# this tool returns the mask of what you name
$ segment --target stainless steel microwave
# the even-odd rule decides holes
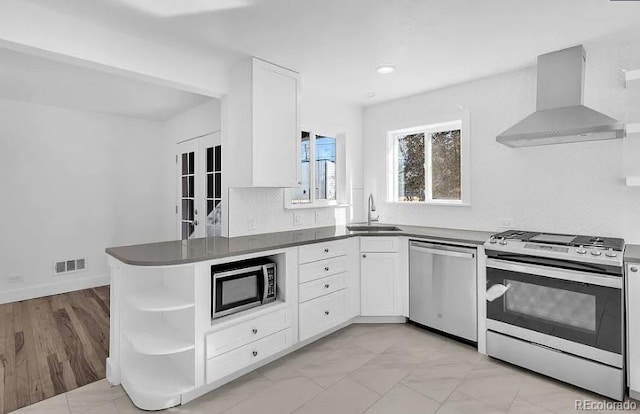
[[[221,265],[212,266],[211,273],[211,286],[212,290],[211,313],[212,318],[218,318],[275,301],[277,292],[276,264],[266,259],[256,259]]]

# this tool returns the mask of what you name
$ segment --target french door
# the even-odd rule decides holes
[[[219,131],[176,144],[177,146],[176,160],[177,170],[177,201],[176,206],[177,228],[177,237],[183,240],[220,235],[222,226],[222,171],[221,164],[222,156],[221,139]]]

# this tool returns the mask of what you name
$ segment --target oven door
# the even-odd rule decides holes
[[[254,307],[262,304],[265,290],[265,280],[266,274],[264,266],[256,266],[242,269],[238,269],[220,273],[214,273],[212,278],[214,294],[215,299],[213,308],[212,317],[217,318]]]
[[[489,258],[487,262],[487,328],[493,330],[612,365],[621,367],[623,346],[623,312],[622,277],[612,276],[502,260]]]

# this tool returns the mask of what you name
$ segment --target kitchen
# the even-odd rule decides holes
[[[635,188],[640,171],[635,160],[638,151],[633,124],[640,120],[638,87],[634,87],[635,71],[640,65],[636,32],[637,22],[632,11],[638,6],[632,2],[610,2],[594,1],[584,8],[574,4],[556,7],[556,15],[527,30],[522,30],[521,39],[525,46],[535,28],[557,28],[531,47],[511,46],[481,38],[497,51],[482,56],[467,49],[458,58],[473,61],[478,68],[465,74],[459,65],[448,71],[433,67],[434,74],[428,77],[417,75],[426,70],[402,61],[407,55],[393,55],[394,46],[412,33],[397,34],[400,38],[374,37],[378,43],[380,56],[365,59],[367,67],[343,65],[318,71],[308,65],[298,66],[293,54],[269,52],[269,41],[274,42],[279,33],[268,36],[270,28],[255,16],[264,16],[264,23],[286,18],[265,12],[264,5],[247,6],[245,16],[242,10],[217,12],[208,17],[221,24],[219,36],[228,47],[235,46],[242,56],[235,55],[224,60],[226,51],[217,51],[216,59],[197,54],[197,42],[178,52],[170,48],[171,42],[160,46],[147,40],[155,35],[156,40],[163,37],[152,29],[161,11],[151,17],[138,11],[128,15],[149,38],[130,36],[134,30],[118,19],[125,11],[125,6],[102,2],[96,7],[103,15],[76,6],[73,1],[60,0],[49,4],[37,1],[8,2],[3,9],[1,36],[7,48],[58,60],[125,77],[133,74],[140,80],[151,81],[193,94],[205,96],[215,104],[207,109],[209,118],[206,126],[199,127],[200,122],[187,119],[172,124],[175,128],[183,127],[189,131],[164,132],[155,125],[144,134],[171,134],[154,153],[144,153],[149,144],[132,140],[127,143],[136,155],[145,154],[145,168],[137,171],[135,157],[131,160],[119,144],[106,151],[122,168],[116,183],[110,183],[117,198],[103,200],[101,204],[114,205],[120,214],[109,216],[106,225],[114,225],[113,233],[94,233],[88,254],[75,254],[73,243],[52,253],[45,250],[43,263],[26,270],[25,264],[14,256],[26,249],[28,238],[38,236],[43,241],[38,249],[50,249],[51,243],[76,237],[82,243],[87,227],[70,230],[61,238],[45,225],[41,230],[29,227],[24,232],[7,222],[13,239],[6,238],[7,252],[14,252],[6,276],[26,275],[21,294],[14,284],[5,286],[6,303],[59,293],[69,290],[111,283],[111,341],[106,375],[113,386],[120,382],[109,370],[115,368],[127,369],[127,362],[113,363],[114,359],[150,352],[117,325],[114,314],[132,312],[125,300],[125,289],[143,281],[150,286],[164,283],[189,297],[193,296],[193,306],[174,310],[175,316],[165,309],[167,323],[187,329],[187,337],[193,337],[195,343],[171,349],[169,360],[185,369],[195,384],[179,396],[163,391],[164,406],[125,380],[118,397],[141,408],[152,409],[164,408],[183,401],[185,409],[198,403],[205,407],[207,395],[224,398],[225,383],[247,372],[246,381],[263,385],[277,396],[278,378],[291,386],[291,378],[311,378],[311,384],[301,380],[309,399],[283,406],[281,412],[319,409],[328,400],[340,401],[340,384],[355,392],[353,398],[346,398],[344,408],[361,396],[362,405],[352,410],[356,412],[380,412],[404,406],[391,404],[399,394],[399,401],[419,401],[435,410],[468,412],[486,405],[500,412],[516,411],[529,403],[555,412],[565,405],[544,407],[544,401],[526,399],[527,389],[515,390],[503,400],[493,394],[488,399],[480,391],[492,381],[479,381],[473,368],[462,376],[450,392],[440,396],[419,387],[437,368],[399,362],[390,368],[398,375],[405,373],[391,388],[357,385],[366,381],[366,374],[357,381],[355,372],[368,366],[366,361],[349,371],[336,374],[337,379],[328,380],[324,374],[313,375],[313,364],[298,367],[296,376],[281,379],[262,370],[283,364],[301,353],[312,353],[322,361],[330,360],[331,352],[345,356],[359,348],[349,349],[358,339],[358,333],[374,338],[373,332],[359,332],[363,328],[376,329],[376,325],[361,322],[387,322],[378,326],[384,341],[394,342],[385,335],[398,336],[405,349],[411,348],[409,337],[429,349],[428,341],[440,343],[446,339],[429,331],[397,330],[411,313],[414,290],[410,290],[411,262],[416,256],[410,252],[413,241],[431,243],[424,249],[436,249],[443,245],[454,245],[454,253],[467,254],[464,249],[473,248],[478,288],[489,280],[490,251],[499,251],[519,243],[546,246],[564,246],[572,256],[561,256],[561,252],[551,252],[560,257],[581,257],[578,250],[603,250],[596,262],[607,263],[607,245],[592,247],[585,243],[573,245],[577,236],[586,235],[607,239],[625,239],[628,257],[633,257],[633,245],[640,242],[637,232],[640,212],[638,195]],[[532,113],[540,102],[539,56],[583,44],[586,55],[584,85],[573,89],[575,104],[583,97],[585,105],[622,123],[626,132],[624,139],[512,148],[496,141],[496,137]],[[460,169],[457,176],[461,185],[455,203],[439,203],[428,172],[418,180],[424,191],[416,196],[421,202],[410,202],[400,198],[409,195],[409,181],[395,180],[401,167],[396,161],[402,149],[400,142],[410,136],[433,152],[432,142],[421,137],[442,132],[436,129],[446,123],[444,132],[459,130],[459,157]],[[277,265],[276,291],[282,302],[216,318],[212,311],[212,277],[212,267],[245,258],[252,259],[266,256]],[[281,361],[265,359],[236,371],[224,371],[224,359],[215,359],[253,342],[238,342],[218,350],[216,341],[223,343],[228,336],[220,335],[216,339],[216,333],[251,320],[247,315],[264,316],[264,312],[277,314],[286,308],[289,316],[275,333],[286,332],[285,347],[272,354],[283,357]],[[494,362],[499,369],[510,370],[513,365],[499,365],[496,359],[480,359],[485,353],[530,369],[523,361],[510,361],[508,356],[493,354],[487,341],[487,321],[496,319],[486,313],[492,309],[485,296],[485,289],[476,289],[477,337],[468,340],[477,342],[478,352],[466,355],[464,347],[459,353],[486,370]],[[333,298],[340,296],[345,304],[341,317],[324,326],[313,318],[304,324],[305,304],[331,295],[313,294],[313,289],[323,289],[328,283]],[[71,273],[67,279],[51,280],[50,261],[88,256],[89,270],[84,273]],[[242,43],[242,37],[231,37],[233,31],[221,22],[226,15],[255,24],[254,47]],[[623,351],[615,352],[618,356],[616,360],[583,355],[573,350],[560,349],[566,354],[633,374],[633,361],[621,363]],[[575,236],[561,241],[535,241],[535,235],[520,235],[522,242],[503,236],[494,237],[495,244],[489,241],[490,236],[509,230],[519,230]],[[308,174],[296,177],[298,167],[303,170],[298,154],[309,162],[319,160],[319,145],[325,143],[333,146],[322,168],[308,168]],[[428,12],[410,1],[406,8],[387,10],[391,20],[397,17],[409,27],[422,27],[409,17],[416,6],[424,16]],[[479,29],[498,18],[484,9],[477,12],[484,17],[475,21],[465,16],[469,32],[461,31],[460,37],[468,40],[467,33],[484,33]],[[367,221],[367,215],[400,230],[388,229],[371,234],[368,230],[350,230],[344,226]],[[177,239],[190,233],[197,238],[184,242],[168,242],[158,255],[151,247],[127,248],[113,246],[137,245]],[[80,40],[70,41],[63,27],[77,27],[87,33],[86,39],[97,46],[88,50]],[[384,31],[385,7],[371,9],[365,21],[376,22],[373,29]],[[222,168],[205,166],[207,150],[220,144]],[[190,17],[175,17],[170,36],[180,39],[177,30],[186,30],[180,21],[197,22],[202,16],[186,14]],[[347,16],[353,17],[356,10],[342,10],[346,15],[340,19],[338,11],[327,6],[326,15],[336,18],[336,28],[342,28]],[[192,64],[174,68],[162,64],[162,56],[180,56]],[[613,259],[618,270],[617,284],[626,279],[619,276],[622,267],[622,251],[619,243],[610,245],[617,256]],[[206,186],[193,185],[194,191],[204,193],[195,197],[190,191],[190,179],[208,182],[210,175],[215,191],[210,195]],[[295,111],[298,127],[268,122],[278,116],[289,117]],[[335,186],[324,185],[325,191],[311,191],[311,183],[317,183],[320,177],[333,178]],[[179,146],[175,143],[212,132],[211,140],[201,139],[196,146]],[[287,79],[263,83],[265,78],[248,77],[247,65],[268,79],[274,73]],[[58,30],[59,36],[47,36],[34,29],[44,21]],[[578,12],[578,17],[571,28],[560,29],[554,23]],[[185,174],[176,174],[174,156],[187,155]],[[592,27],[579,23],[595,16],[612,23]],[[316,277],[312,267],[322,265],[318,271],[328,268],[326,277],[331,277],[331,283]],[[293,11],[310,20],[314,8],[300,6]],[[126,184],[128,176],[135,176],[137,185],[146,191],[138,193]],[[279,101],[268,106],[249,107],[248,102],[266,102],[277,96]],[[106,409],[114,407],[112,411],[125,409],[110,400],[100,400]],[[377,73],[375,69],[390,64],[396,66],[394,73]],[[265,142],[267,129],[278,130],[276,141]],[[557,353],[558,348],[529,337],[530,342],[552,348],[544,351]],[[505,294],[494,300],[499,302],[511,292],[517,292],[518,285],[512,282]],[[527,373],[521,369],[499,379],[509,378],[520,385],[515,377]],[[459,350],[458,342],[452,341],[438,351]],[[518,15],[511,7],[501,4],[503,16]],[[323,43],[306,32],[303,39],[321,47]],[[337,254],[332,244],[315,253],[310,250],[326,243],[338,243]],[[190,152],[202,165],[190,170]],[[231,238],[201,238],[210,233],[207,227],[212,227],[211,232]],[[440,4],[436,10],[444,17],[452,11]],[[578,322],[580,329],[594,329],[588,320]],[[568,383],[576,381],[557,374],[544,373]],[[31,273],[46,275],[29,286]],[[519,34],[512,26],[494,29],[503,35],[510,30]],[[17,183],[14,188],[26,195],[26,206],[31,203],[28,190],[21,190]],[[15,216],[18,206],[12,205],[3,216]],[[51,186],[71,181],[62,174],[58,182],[52,179]],[[291,85],[295,87],[294,95],[279,94]],[[209,214],[219,212],[220,220],[209,223]],[[174,286],[172,272],[161,269],[173,269],[181,282]],[[605,395],[587,384],[576,384],[581,387],[570,390],[590,389]],[[144,316],[139,322],[144,326],[147,316],[152,323],[158,314]],[[367,350],[381,357],[387,348]],[[130,347],[132,342],[139,344],[137,351],[117,349]],[[412,382],[412,376],[419,371],[423,381]],[[598,310],[601,296],[595,295],[583,301],[596,300]],[[286,98],[298,94],[299,106]],[[289,39],[291,50],[299,50],[295,40]],[[422,363],[431,358],[417,350]],[[137,54],[143,47],[158,53]],[[580,69],[567,79],[581,79]],[[5,159],[5,165],[16,166],[16,160]],[[327,260],[345,266],[338,271]],[[277,166],[264,162],[271,159],[281,160]],[[68,405],[60,410],[74,410],[68,396]],[[67,215],[59,221],[63,224],[74,218]],[[55,218],[58,214],[54,203],[50,216]],[[627,311],[631,316],[634,302],[630,301]],[[101,24],[88,24],[91,18],[100,20]],[[537,257],[532,248],[527,249],[528,256]],[[364,77],[361,83],[344,81]],[[337,93],[350,98],[343,100],[336,98]],[[303,156],[298,147],[310,149]],[[574,398],[566,397],[567,402],[573,407]],[[152,180],[153,186],[144,186],[145,180]],[[494,39],[496,34],[486,33],[487,39]],[[298,187],[298,181],[303,181],[308,187]],[[288,110],[277,115],[276,108]],[[603,398],[588,393],[590,399]],[[118,52],[114,47],[116,43],[123,48]],[[12,150],[24,151],[18,144]],[[334,292],[334,279],[340,288]],[[251,61],[250,56],[259,56],[259,60]],[[564,297],[569,303],[575,295]],[[242,379],[234,384],[242,388]],[[243,405],[239,404],[235,412],[240,412]],[[17,21],[23,22],[25,27],[18,27]],[[334,53],[339,54],[344,51],[339,47]],[[222,386],[218,394],[212,390]],[[619,316],[616,324],[622,329]],[[183,362],[193,357],[195,362]],[[320,348],[323,344],[334,349]],[[615,401],[620,397],[609,394]],[[42,287],[57,283],[56,287]],[[630,276],[633,265],[628,265]],[[389,279],[389,273],[398,276]],[[254,85],[248,91],[246,85]],[[434,382],[442,385],[444,380]]]

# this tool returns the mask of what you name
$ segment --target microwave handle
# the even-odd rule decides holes
[[[266,302],[268,291],[268,273],[267,266],[263,264],[262,268],[263,274],[263,294],[262,303]]]

